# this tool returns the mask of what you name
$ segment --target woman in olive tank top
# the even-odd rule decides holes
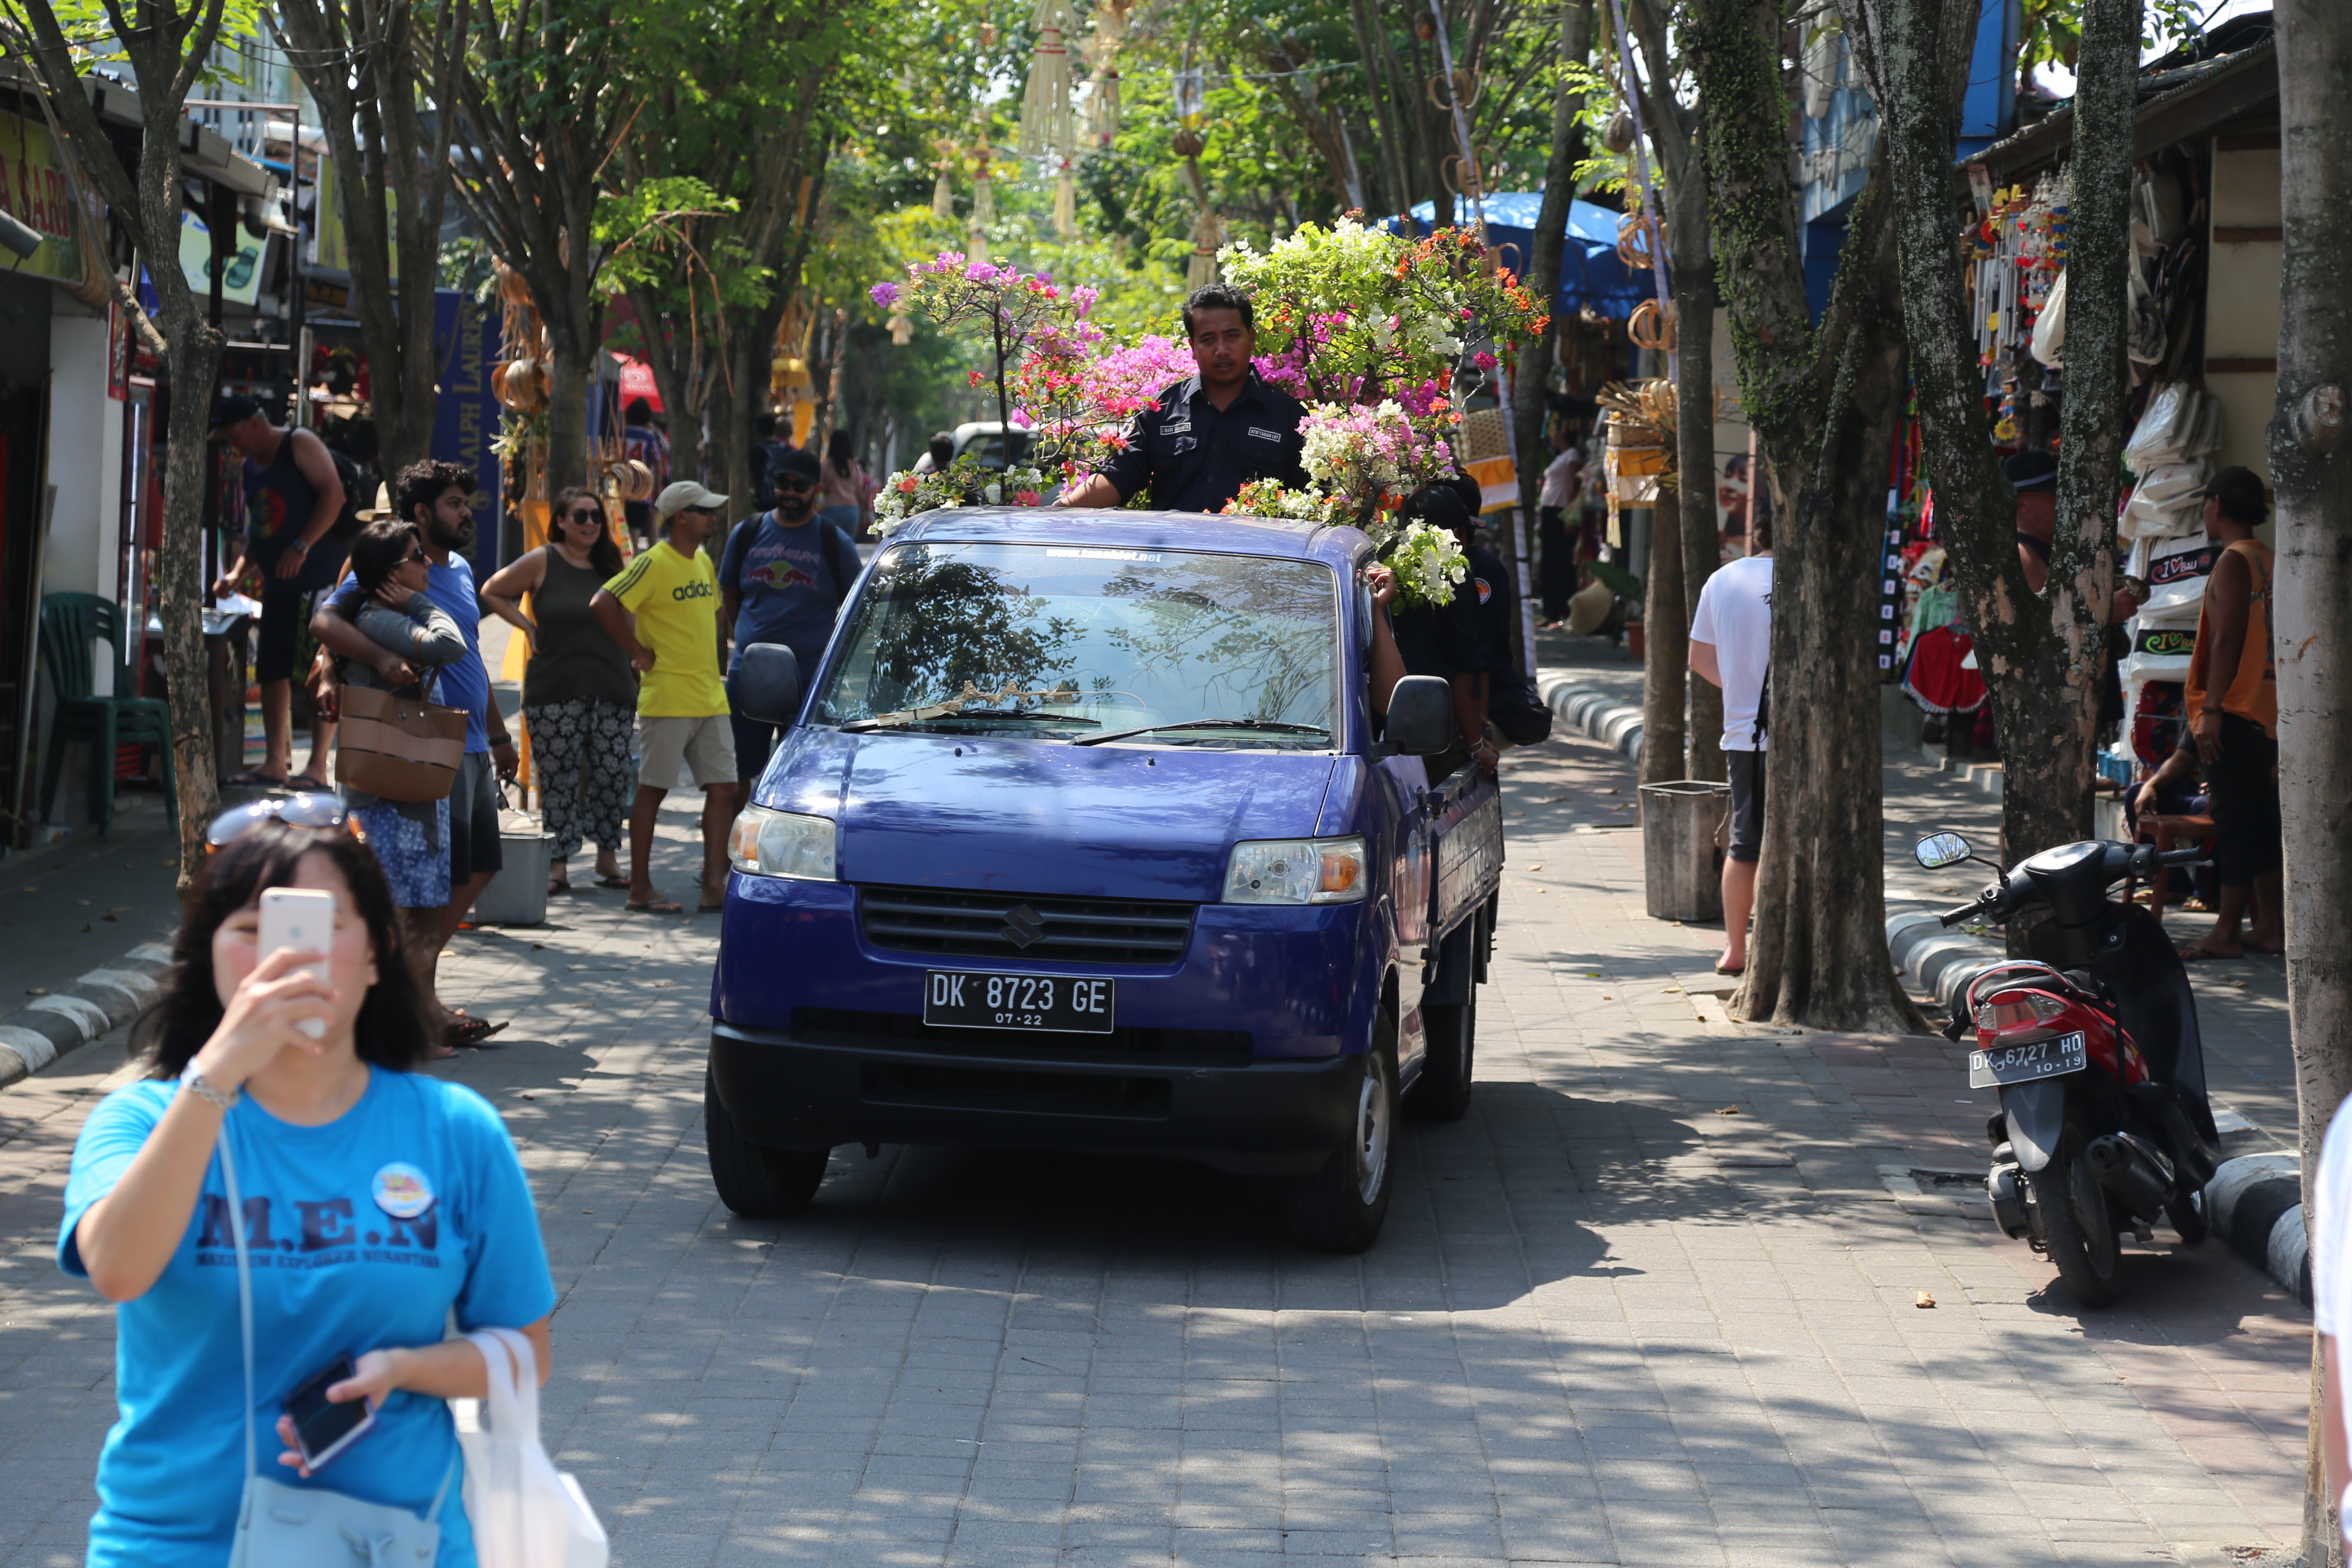
[[[638,679],[625,651],[605,633],[588,606],[595,592],[624,568],[600,502],[593,491],[572,487],[558,495],[551,509],[551,542],[495,574],[479,590],[484,603],[529,637],[531,651],[523,683],[523,714],[541,784],[546,830],[555,837],[549,892],[569,891],[568,861],[589,838],[597,843],[596,886],[626,889],[617,860],[636,780],[631,748]],[[517,601],[530,594],[532,615],[524,616]]]

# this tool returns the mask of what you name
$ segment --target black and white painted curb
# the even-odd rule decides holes
[[[1916,989],[1934,994],[1941,1005],[1950,1008],[1967,983],[1988,967],[2007,958],[2004,947],[1982,938],[1943,928],[1934,913],[1913,911],[1887,917],[1885,923],[1891,959]]]
[[[1617,697],[1580,683],[1573,675],[1558,671],[1538,671],[1538,689],[1544,701],[1558,719],[1588,736],[1612,747],[1636,763],[1640,762],[1643,725],[1641,708],[1622,702]]]
[[[131,950],[115,965],[91,970],[58,993],[38,997],[19,1012],[0,1020],[0,1089],[50,1064],[56,1058],[132,1020],[160,996],[159,976],[170,966],[170,950],[159,943],[146,943]]]
[[[2302,1195],[2299,1154],[2288,1151],[2248,1154],[2223,1161],[2205,1192],[2205,1206],[2213,1230],[2238,1253],[2308,1307],[2313,1304],[2311,1268]]]

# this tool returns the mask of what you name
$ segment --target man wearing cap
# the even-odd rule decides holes
[[[1152,505],[1161,510],[1219,512],[1250,479],[1271,479],[1296,489],[1308,483],[1301,463],[1303,404],[1261,379],[1252,362],[1255,352],[1254,307],[1247,294],[1230,284],[1215,283],[1192,291],[1181,309],[1182,322],[1199,373],[1169,387],[1129,425],[1124,446],[1102,469],[1067,490],[1055,504],[1088,508],[1118,507],[1149,486]]]
[[[335,584],[346,551],[331,532],[346,502],[345,489],[329,450],[315,433],[269,425],[256,399],[225,392],[215,402],[210,438],[225,442],[239,455],[247,524],[237,558],[214,586],[215,594],[230,593],[250,566],[262,577],[261,607],[253,670],[262,696],[266,753],[262,765],[223,781],[229,786],[325,789],[325,759],[332,745],[333,723],[322,718],[313,722],[311,754],[303,773],[290,775],[290,694],[300,629],[310,597]]]
[[[778,644],[793,649],[804,682],[814,678],[839,612],[862,566],[855,546],[838,527],[820,517],[815,503],[821,468],[815,454],[787,447],[777,455],[771,480],[775,499],[772,509],[736,525],[726,544],[719,571],[723,625],[730,628],[733,647],[728,676],[730,700],[744,647],[761,643]],[[740,795],[744,796],[766,765],[778,727],[745,717],[738,710],[731,721]]]
[[[650,879],[649,860],[657,810],[685,765],[706,795],[701,822],[704,855],[700,910],[723,908],[727,833],[734,812],[737,773],[728,696],[719,671],[719,651],[724,636],[716,568],[703,546],[729,498],[683,479],[663,489],[654,505],[664,537],[595,593],[591,609],[643,676],[639,694],[639,784],[630,819],[630,888],[625,907],[639,913],[683,913],[682,905],[659,896]]]
[[[2284,952],[2281,819],[2277,766],[2277,698],[2269,614],[2273,554],[2252,535],[2268,514],[2266,493],[2261,479],[2243,467],[2230,467],[2214,476],[2206,488],[2203,514],[2208,535],[2221,545],[2201,601],[2196,643],[2183,696],[2189,732],[2207,771],[2211,816],[2219,830],[2213,854],[2220,902],[2211,931],[2181,950],[2183,959],[2239,958],[2249,949],[2267,952]],[[2251,893],[2254,906],[2252,929],[2241,935]]]

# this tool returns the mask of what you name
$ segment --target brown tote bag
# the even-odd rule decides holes
[[[449,797],[464,752],[467,718],[467,710],[435,704],[420,697],[402,696],[374,688],[346,686],[341,689],[337,762],[337,782],[388,801],[434,802]]]

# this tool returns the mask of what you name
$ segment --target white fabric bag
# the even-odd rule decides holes
[[[460,1411],[458,1436],[464,1458],[464,1497],[479,1568],[605,1568],[610,1554],[606,1535],[573,1477],[557,1470],[540,1440],[536,1354],[529,1338],[512,1329],[488,1329],[468,1335],[488,1366],[488,1397],[481,1402],[472,1431]]]
[[[2054,367],[2062,365],[2065,335],[2065,308],[2067,275],[2062,270],[2052,289],[2042,310],[2037,317],[2031,335],[2029,347],[2032,356],[2042,365]]]

